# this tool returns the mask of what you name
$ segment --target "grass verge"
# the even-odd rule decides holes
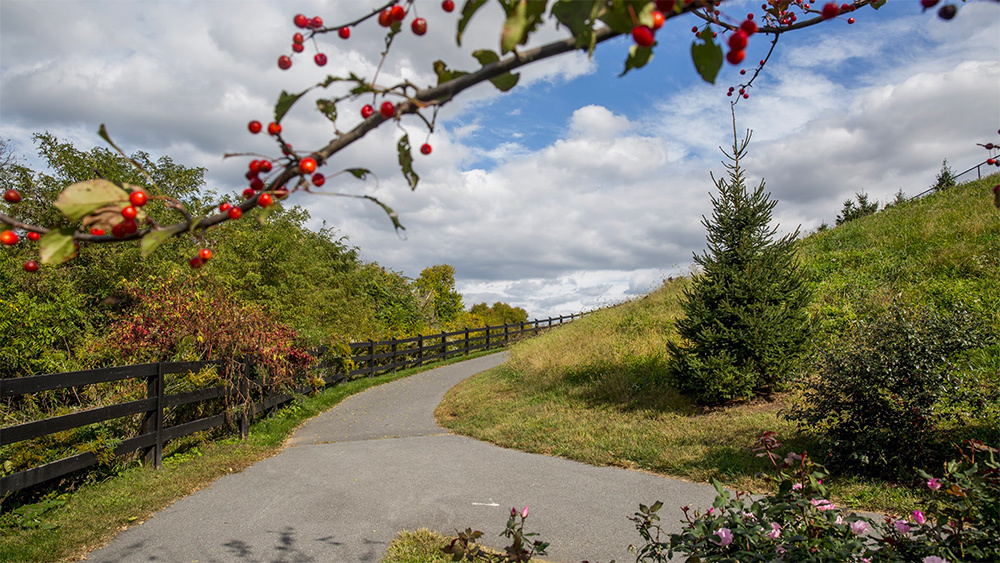
[[[251,426],[248,439],[244,441],[232,437],[207,442],[165,457],[163,465],[159,470],[134,464],[100,482],[84,486],[66,495],[64,505],[40,515],[32,527],[6,526],[0,529],[0,561],[7,563],[38,563],[81,559],[88,552],[106,544],[120,531],[130,526],[140,524],[157,511],[229,473],[238,472],[281,451],[286,438],[305,421],[333,407],[347,397],[372,387],[445,365],[487,354],[480,353],[435,364],[371,378],[358,379],[329,388],[313,396],[305,397],[284,407],[274,415],[260,420]]]
[[[413,531],[401,531],[388,546],[385,556],[381,559],[379,563],[450,563],[453,559],[441,551],[452,539],[425,528]],[[546,563],[546,560],[533,557],[532,561],[539,563]],[[496,551],[485,549],[483,550],[492,553],[501,553]]]

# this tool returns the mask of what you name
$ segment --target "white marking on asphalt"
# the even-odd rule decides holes
[[[487,506],[496,507],[500,506],[499,504],[494,502],[491,498],[489,503],[483,503],[473,502],[472,505],[475,506]]]

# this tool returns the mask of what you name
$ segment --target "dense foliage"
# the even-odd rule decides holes
[[[714,180],[720,194],[712,196],[713,212],[711,219],[702,218],[708,233],[708,250],[693,258],[703,271],[695,276],[681,303],[685,315],[677,320],[677,330],[683,341],[667,343],[670,354],[668,369],[675,387],[702,403],[713,404],[769,393],[782,387],[808,342],[809,328],[806,306],[811,297],[795,255],[796,231],[774,241],[776,229],[770,226],[772,211],[777,202],[764,192],[763,181],[750,192],[739,160],[745,155],[751,134],[738,143],[734,125],[734,142],[731,163],[726,163],[730,179]]]

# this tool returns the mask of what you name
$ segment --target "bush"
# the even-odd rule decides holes
[[[843,337],[832,342],[818,354],[818,373],[807,384],[803,400],[785,414],[806,431],[815,434],[827,453],[826,464],[833,470],[849,470],[856,474],[895,478],[917,466],[925,468],[942,459],[949,441],[941,433],[946,424],[960,416],[961,409],[947,408],[949,402],[972,401],[967,387],[957,375],[957,352],[986,346],[995,338],[982,320],[969,313],[959,304],[945,310],[891,303],[887,311],[854,321]]]

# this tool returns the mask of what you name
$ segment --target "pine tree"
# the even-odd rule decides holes
[[[670,377],[675,387],[704,404],[713,404],[765,394],[780,388],[806,347],[810,331],[806,306],[811,296],[795,254],[795,240],[798,230],[775,241],[776,228],[770,227],[771,213],[777,202],[764,192],[764,182],[751,192],[747,189],[740,161],[744,157],[752,134],[748,131],[743,142],[738,142],[734,121],[733,154],[723,151],[729,161],[723,163],[729,173],[729,180],[712,178],[719,192],[717,197],[712,194],[713,211],[711,219],[701,218],[707,232],[707,251],[693,258],[702,269],[685,292],[681,305],[685,316],[676,322],[681,341],[668,343]]]
[[[948,164],[947,159],[944,159],[940,171],[936,177],[934,186],[931,187],[936,191],[947,189],[956,186],[956,178],[954,172]]]

